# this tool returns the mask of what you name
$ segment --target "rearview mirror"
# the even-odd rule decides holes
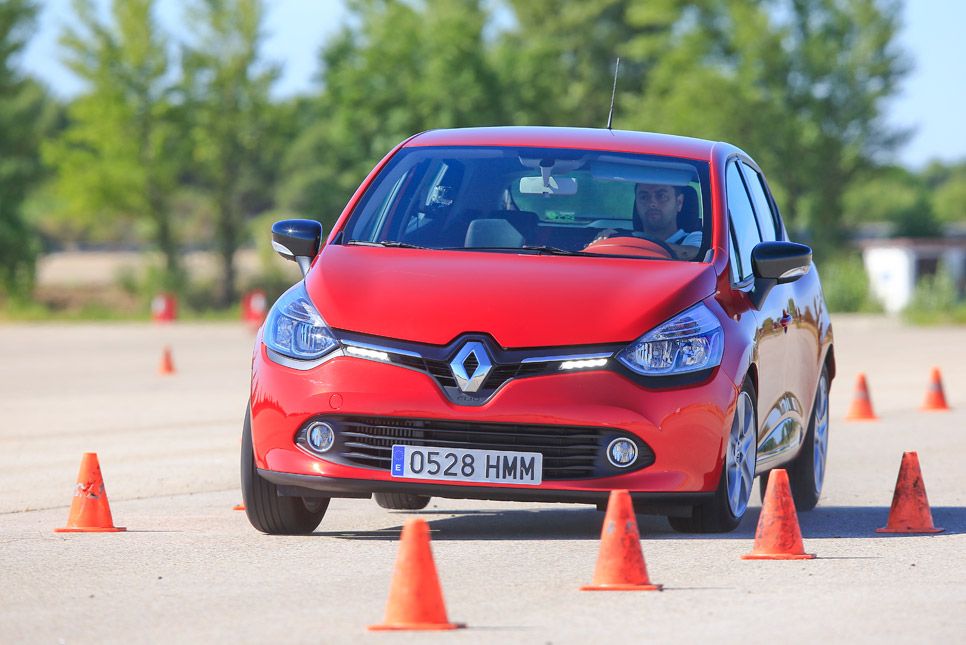
[[[321,225],[318,221],[305,219],[291,219],[275,222],[272,227],[272,247],[285,259],[295,261],[299,266],[304,277],[308,271],[312,260],[317,254],[320,248],[323,230]]]
[[[577,193],[577,184],[576,179],[569,177],[557,177],[549,176],[545,182],[543,177],[524,177],[520,179],[519,190],[521,194],[530,195],[544,194],[545,195],[573,195]]]

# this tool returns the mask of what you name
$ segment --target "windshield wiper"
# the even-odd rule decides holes
[[[397,241],[385,241],[375,242],[359,240],[349,240],[345,245],[418,249],[429,250],[453,250],[517,252],[522,251],[540,254],[569,256],[574,255],[589,255],[578,251],[571,251],[557,247],[542,245],[506,246],[454,247],[446,247],[435,249]]]
[[[584,255],[582,252],[563,249],[556,247],[544,245],[527,245],[520,247],[522,250],[535,251],[543,254],[558,255]]]
[[[585,255],[576,251],[571,251],[551,246],[539,246],[525,245],[523,246],[475,246],[453,247],[447,247],[440,250],[481,251],[493,251],[513,253],[514,252],[526,251],[539,254],[558,255]]]
[[[426,249],[427,247],[420,246],[403,242],[395,241],[388,241],[374,242],[358,240],[351,240],[345,243],[347,245],[353,245],[375,247],[407,248],[414,249]]]

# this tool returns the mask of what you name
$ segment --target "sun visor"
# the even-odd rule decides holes
[[[609,181],[631,182],[641,184],[650,184],[680,186],[687,186],[699,181],[698,175],[695,168],[689,164],[669,162],[643,162],[639,164],[632,163],[625,159],[609,161],[606,157],[602,157],[592,164],[591,172],[594,179]]]

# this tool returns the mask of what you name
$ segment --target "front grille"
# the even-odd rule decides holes
[[[560,366],[566,356],[571,359],[608,357],[619,350],[622,346],[604,345],[507,349],[502,347],[487,335],[475,333],[461,335],[444,346],[371,336],[343,330],[334,330],[339,340],[350,346],[355,345],[388,353],[390,364],[422,372],[430,376],[450,401],[463,406],[481,406],[491,399],[494,394],[511,380],[561,373]],[[460,391],[450,363],[469,342],[480,343],[491,362],[491,370],[475,392]],[[469,376],[473,376],[479,365],[479,358],[471,352],[464,361],[463,366]]]
[[[539,362],[532,363],[494,364],[490,372],[482,384],[479,391],[488,395],[500,387],[509,380],[555,372],[557,368],[557,363]],[[437,361],[425,359],[426,370],[443,388],[456,387],[457,384],[448,361]],[[470,366],[466,366],[467,372],[472,373]]]
[[[442,387],[456,387],[457,383],[453,375],[448,362],[431,360],[425,360],[426,370]]]
[[[324,420],[336,425],[340,448],[338,460],[353,465],[389,471],[393,444],[527,452],[540,452],[543,456],[543,480],[567,480],[611,475],[648,466],[654,462],[654,455],[649,447],[639,439],[625,432],[613,429],[563,426],[536,426],[509,424],[486,424],[467,422],[393,418],[389,417],[328,417]],[[608,443],[619,436],[631,438],[638,444],[640,458],[632,468],[619,470],[609,465],[603,453]]]

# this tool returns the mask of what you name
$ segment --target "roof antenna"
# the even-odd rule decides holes
[[[609,113],[607,123],[607,129],[612,131],[612,125],[616,93],[616,89],[620,63],[620,57],[617,57],[616,61],[614,79]]]

